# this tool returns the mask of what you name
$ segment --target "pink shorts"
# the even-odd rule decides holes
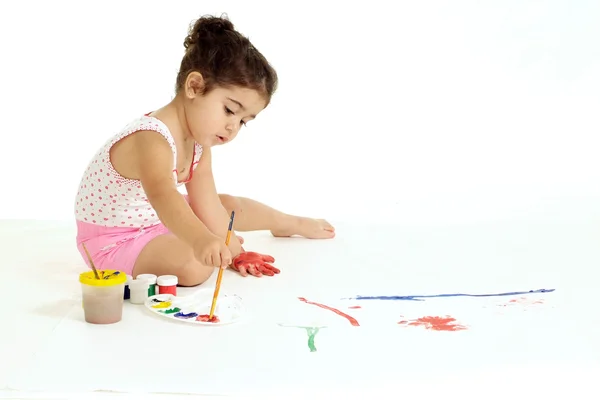
[[[143,248],[153,239],[158,236],[169,233],[169,230],[161,223],[150,227],[138,228],[105,227],[80,221],[78,219],[77,224],[77,238],[76,236],[77,247],[88,267],[91,268],[89,264],[88,258],[81,244],[84,243],[97,269],[101,270],[112,269],[122,271],[131,276],[138,257]]]

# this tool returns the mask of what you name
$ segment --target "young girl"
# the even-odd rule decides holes
[[[214,268],[231,266],[242,275],[271,275],[280,272],[268,263],[275,261],[271,257],[244,251],[241,238],[233,234],[228,247],[225,242],[231,211],[235,211],[234,228],[239,231],[270,230],[273,235],[280,237],[298,235],[310,238],[334,238],[334,228],[324,220],[292,216],[250,199],[217,194],[211,168],[211,147],[225,144],[235,139],[241,127],[255,118],[269,103],[277,85],[277,75],[262,54],[224,18],[203,17],[195,22],[184,42],[185,51],[176,82],[176,97],[163,108],[136,118],[105,143],[94,156],[82,177],[76,199],[77,247],[88,264],[82,244],[84,243],[98,269],[117,269],[133,276],[146,273],[178,276],[180,285],[187,286],[198,285],[210,277]],[[180,194],[178,186],[186,184],[187,196]]]

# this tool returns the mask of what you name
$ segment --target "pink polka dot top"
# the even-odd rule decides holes
[[[154,131],[160,133],[170,145],[174,156],[173,174],[178,187],[188,182],[178,182],[176,164],[177,152],[174,140],[167,126],[162,121],[146,115],[131,122],[117,134],[108,140],[93,157],[81,179],[76,197],[75,212],[76,220],[105,227],[142,228],[158,224],[160,220],[147,198],[139,180],[128,179],[123,177],[113,168],[109,154],[111,147],[120,140],[138,131]],[[196,143],[188,181],[192,178],[193,172],[196,168],[202,154],[202,147]]]

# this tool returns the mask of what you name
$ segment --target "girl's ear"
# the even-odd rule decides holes
[[[205,84],[202,74],[196,71],[195,71],[188,74],[184,87],[185,96],[190,99],[192,99],[203,94],[204,90]]]

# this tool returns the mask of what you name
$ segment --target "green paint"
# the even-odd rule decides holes
[[[176,307],[171,309],[165,310],[159,310],[159,312],[167,314],[172,314],[180,312],[181,310],[182,309]]]
[[[156,291],[156,284],[150,284],[148,290],[148,297],[149,297],[153,296],[157,294]]]
[[[314,341],[315,337],[319,330],[319,328],[317,327],[305,327],[306,330],[309,337],[308,340],[308,345],[311,352],[316,352],[317,350],[315,346]]]
[[[306,330],[308,337],[308,346],[310,350],[310,352],[316,352],[317,350],[315,344],[315,337],[321,328],[325,328],[323,327],[317,327],[297,326],[291,325],[277,324],[283,327],[286,327],[301,328]]]

